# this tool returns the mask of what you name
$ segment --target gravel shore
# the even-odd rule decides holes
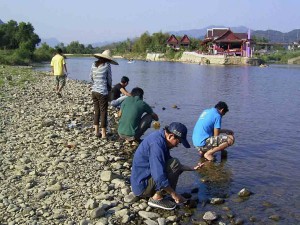
[[[27,68],[6,69],[3,65],[0,69],[0,180],[0,225],[31,224],[78,224],[82,225],[93,224],[97,225],[116,224],[148,224],[153,225],[176,224],[245,224],[244,220],[234,214],[226,203],[222,206],[217,206],[224,203],[226,199],[214,198],[198,203],[198,189],[196,188],[189,193],[182,193],[190,202],[186,205],[181,205],[172,211],[160,210],[149,207],[146,200],[133,198],[129,182],[132,157],[136,147],[119,140],[116,130],[118,120],[117,113],[113,108],[109,108],[109,133],[107,141],[94,136],[92,127],[93,119],[93,106],[88,83],[72,80],[68,80],[61,99],[54,92],[54,78],[46,73],[32,71]],[[236,199],[235,195],[228,198],[235,204],[240,204],[244,199]],[[238,196],[249,198],[250,192],[243,189]],[[267,218],[276,221],[280,220],[280,215],[274,214]],[[252,222],[257,221],[254,214],[248,221]],[[201,213],[196,207],[202,207]]]
[[[68,80],[61,99],[55,94],[53,77],[43,74],[35,73],[35,81],[26,81],[22,87],[18,86],[5,85],[1,86],[0,137],[1,150],[0,157],[0,177],[1,181],[0,196],[0,220],[1,224],[104,224],[144,224],[166,224],[170,222],[177,224],[178,216],[175,211],[167,212],[161,212],[150,208],[145,200],[133,201],[129,183],[132,155],[136,147],[120,142],[116,133],[117,115],[113,109],[109,108],[109,118],[110,134],[108,140],[103,140],[94,136],[92,128],[93,114],[93,107],[88,84],[73,80]],[[9,76],[9,81],[16,80],[18,76]]]

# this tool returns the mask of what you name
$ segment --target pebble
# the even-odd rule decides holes
[[[238,196],[243,197],[248,197],[252,194],[251,193],[248,189],[244,188],[238,193]]]
[[[216,219],[217,219],[217,214],[216,213],[211,211],[207,211],[207,213],[206,211],[203,217],[203,219],[208,221],[212,221]]]

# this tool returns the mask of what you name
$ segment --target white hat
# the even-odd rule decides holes
[[[110,50],[105,50],[102,54],[98,53],[94,54],[93,56],[97,58],[103,58],[108,60],[109,62],[110,60],[110,63],[115,65],[119,65],[117,62],[112,59],[111,52]]]

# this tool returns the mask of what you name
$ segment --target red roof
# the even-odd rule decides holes
[[[180,41],[181,44],[190,44],[190,40],[188,36],[186,35],[184,35]]]
[[[178,41],[176,37],[174,37],[176,36],[172,34],[168,39],[167,42],[169,44],[178,44]]]
[[[240,42],[244,41],[240,38],[234,33],[230,30],[226,30],[228,31],[226,32],[221,36],[214,40],[214,42]]]
[[[241,39],[246,40],[248,39],[248,34],[246,33],[234,33],[235,36]]]
[[[217,38],[221,36],[229,30],[229,28],[211,28],[213,29],[208,29],[207,32],[206,38]]]

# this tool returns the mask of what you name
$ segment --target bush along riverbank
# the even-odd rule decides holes
[[[24,72],[25,68],[2,67],[0,72],[3,81],[0,87],[1,92],[0,111],[0,177],[1,181],[0,194],[0,224],[82,224],[95,224],[99,225],[114,224],[205,224],[211,223],[220,224],[244,224],[243,219],[235,215],[225,203],[227,199],[213,198],[206,202],[198,203],[198,188],[184,194],[189,200],[187,205],[181,205],[172,211],[167,211],[150,208],[146,200],[133,198],[129,182],[132,157],[136,147],[119,140],[116,130],[118,119],[115,109],[109,108],[109,122],[110,132],[108,140],[99,139],[94,136],[92,127],[93,115],[93,107],[88,84],[73,80],[68,80],[61,99],[54,92],[54,78],[40,72],[30,72],[31,79],[24,79],[30,75]],[[280,220],[279,216],[273,214],[274,220]],[[202,204],[201,211],[195,208]],[[18,80],[25,80],[20,86]],[[250,193],[246,191],[247,199]],[[221,210],[219,204],[224,204]]]

